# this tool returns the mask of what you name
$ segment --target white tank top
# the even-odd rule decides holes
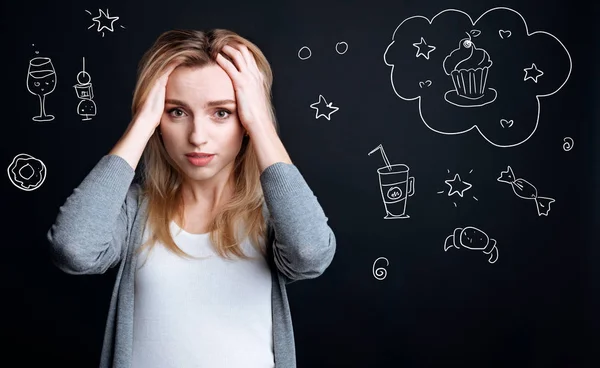
[[[150,252],[146,250],[139,255],[136,266],[132,368],[270,368],[274,367],[271,300],[271,272],[266,260],[246,239],[242,245],[244,253],[256,258],[249,260],[235,259],[227,260],[218,256],[210,245],[208,234],[193,234],[185,232],[175,222],[171,222],[171,231],[177,245],[184,251],[192,256],[209,257],[205,259],[184,259],[168,250],[161,244],[156,244]],[[147,241],[148,228],[143,241]]]

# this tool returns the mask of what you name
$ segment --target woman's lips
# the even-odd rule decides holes
[[[187,158],[190,163],[195,166],[206,166],[211,161],[214,156],[215,155],[210,155],[194,156],[186,155]]]

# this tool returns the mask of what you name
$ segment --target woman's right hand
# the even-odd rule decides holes
[[[134,170],[138,164],[147,143],[160,123],[164,110],[166,94],[166,87],[169,76],[178,64],[174,63],[167,67],[161,76],[156,80],[147,97],[133,119],[131,121],[126,131],[109,153],[120,156],[127,161]]]
[[[157,128],[160,123],[164,110],[166,94],[166,87],[170,74],[178,65],[177,63],[173,63],[167,67],[163,73],[154,83],[145,101],[140,108],[135,117],[136,124],[138,122],[147,126],[153,130]]]

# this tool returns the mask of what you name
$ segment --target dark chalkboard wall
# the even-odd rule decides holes
[[[600,135],[598,129],[600,92],[598,7],[586,1],[310,1],[238,1],[219,2],[149,1],[3,2],[1,10],[3,93],[2,161],[8,175],[2,182],[2,202],[5,215],[2,260],[3,361],[17,357],[20,367],[33,366],[36,359],[66,367],[97,367],[115,272],[99,276],[69,276],[50,265],[45,236],[61,204],[103,155],[111,149],[128,125],[138,60],[161,32],[175,28],[229,28],[257,43],[271,62],[275,76],[274,99],[284,144],[325,210],[337,238],[338,249],[332,265],[320,278],[288,286],[294,324],[299,367],[599,367],[599,235]],[[28,62],[37,57],[51,58],[57,85],[45,98],[45,114],[55,116],[51,121],[35,121],[40,112],[39,98],[28,90]],[[18,181],[10,169],[29,162]],[[29,170],[45,168],[43,182]]]

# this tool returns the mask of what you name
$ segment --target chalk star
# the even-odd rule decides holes
[[[524,69],[525,73],[524,81],[527,81],[527,79],[531,79],[536,83],[538,82],[537,79],[544,74],[541,70],[537,69],[537,66],[533,62],[531,68],[526,68]],[[531,72],[534,75],[530,75]]]
[[[318,119],[321,116],[325,117],[329,121],[332,114],[340,109],[339,108],[334,106],[332,106],[332,102],[328,103],[326,102],[325,98],[321,95],[319,95],[319,101],[314,103],[310,105],[310,107],[316,110],[316,117],[314,118]],[[329,109],[329,113],[319,113],[319,108],[324,109]],[[320,105],[325,105],[323,106],[318,106]]]
[[[106,12],[106,14],[103,10],[99,9],[100,14],[96,17],[92,18],[92,20],[98,24],[98,28],[97,31],[100,32],[104,29],[106,29],[111,32],[114,32],[113,25],[114,22],[120,18],[118,17],[110,17],[108,14],[108,8]],[[109,25],[102,24],[105,22],[109,22]]]
[[[413,43],[413,44],[417,49],[416,57],[422,56],[428,60],[429,58],[429,54],[437,48],[435,46],[427,45],[426,42],[423,37],[421,37],[421,41],[418,43]],[[426,48],[426,50],[424,53],[422,48]]]
[[[461,180],[459,174],[455,174],[454,179],[450,180],[445,180],[445,183],[450,186],[450,189],[448,193],[448,197],[456,193],[461,197],[463,197],[464,192],[472,187],[472,185],[471,184]],[[462,189],[458,189],[456,188],[461,188],[462,186]]]

